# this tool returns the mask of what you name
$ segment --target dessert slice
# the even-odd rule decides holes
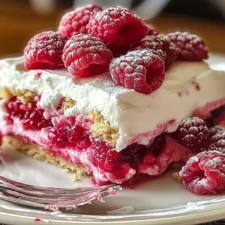
[[[211,117],[211,113],[225,104],[225,73],[211,70],[206,62],[202,61],[208,57],[208,52],[204,43],[199,37],[186,33],[172,33],[168,35],[161,35],[148,31],[148,27],[129,10],[120,8],[109,9],[102,11],[98,8],[99,12],[95,13],[85,30],[88,34],[79,33],[75,30],[65,31],[72,28],[68,25],[69,21],[61,23],[60,28],[64,34],[75,34],[69,39],[57,32],[44,32],[33,37],[25,49],[23,57],[0,60],[0,130],[3,136],[3,147],[19,150],[38,159],[56,164],[75,173],[78,177],[85,174],[92,175],[95,184],[101,184],[109,182],[118,183],[123,183],[135,176],[141,174],[147,174],[151,176],[161,175],[172,162],[185,162],[191,155],[205,147],[206,140],[209,136],[206,120]],[[200,142],[190,143],[179,126],[186,117],[199,116],[193,119],[194,123],[200,119],[201,128],[190,134],[200,138]],[[112,58],[116,50],[118,56],[118,46],[122,50],[119,58]],[[88,7],[89,16],[91,9],[97,7]],[[78,11],[85,14],[85,8]],[[207,134],[201,135],[204,128]],[[74,18],[77,10],[72,13]],[[66,23],[65,30],[61,27]],[[95,30],[97,26],[103,28]]]
[[[148,96],[116,85],[107,74],[76,80],[65,69],[59,70],[26,70],[23,65],[24,57],[20,58],[6,59],[0,62],[1,68],[0,74],[1,92],[1,110],[0,129],[6,142],[14,148],[28,153],[36,158],[56,163],[72,171],[80,171],[80,165],[84,166],[86,170],[82,169],[81,174],[85,171],[93,175],[97,183],[110,181],[120,183],[129,179],[137,173],[147,173],[151,175],[160,175],[172,161],[186,160],[189,154],[187,150],[183,148],[171,137],[165,134],[175,132],[182,120],[194,114],[208,119],[211,111],[225,104],[225,73],[210,70],[205,62],[175,62],[166,73],[166,77],[161,87]]]

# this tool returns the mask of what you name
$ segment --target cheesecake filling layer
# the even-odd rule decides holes
[[[225,79],[224,72],[214,71],[210,70],[207,64],[203,62],[176,62],[171,66],[161,87],[150,95],[146,95],[115,85],[107,73],[95,77],[76,80],[65,70],[25,70],[23,66],[23,57],[8,59],[0,61],[0,82],[1,86],[14,90],[22,90],[27,89],[42,95],[38,106],[45,110],[55,112],[58,104],[63,97],[67,97],[76,100],[76,104],[72,107],[68,108],[64,111],[65,116],[87,115],[90,111],[98,111],[113,128],[118,129],[118,138],[114,147],[118,152],[135,142],[144,145],[148,145],[152,143],[155,137],[164,132],[172,132],[176,130],[182,119],[190,116],[204,107],[204,113],[210,115],[211,111],[225,103],[225,91],[224,93]]]
[[[104,184],[109,182],[122,184],[136,175],[141,174],[147,174],[151,176],[158,176],[162,174],[172,162],[185,162],[190,156],[190,151],[180,145],[169,135],[163,134],[157,137],[151,146],[146,146],[135,143],[131,145],[119,152],[112,148],[103,139],[93,137],[91,127],[94,121],[91,121],[88,116],[80,115],[68,117],[64,115],[57,115],[46,117],[46,111],[37,107],[38,102],[33,102],[23,103],[15,96],[5,100],[1,100],[0,121],[0,130],[3,136],[13,136],[27,143],[37,145],[45,149],[52,157],[60,157],[64,160],[72,165],[77,166],[81,165],[85,167],[88,174],[92,176],[95,183],[99,185]]]

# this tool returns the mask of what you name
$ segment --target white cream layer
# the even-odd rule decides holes
[[[113,126],[119,128],[119,138],[116,149],[119,151],[124,148],[134,140],[141,144],[149,144],[155,136],[162,131],[171,132],[175,131],[181,120],[191,115],[194,110],[207,104],[215,101],[225,99],[225,72],[211,70],[205,62],[175,62],[167,72],[163,85],[157,90],[149,95],[145,95],[132,90],[126,89],[120,86],[116,86],[110,78],[109,74],[105,74],[94,77],[82,79],[75,79],[65,70],[25,70],[23,66],[23,57],[0,60],[0,86],[4,86],[14,90],[17,89],[27,89],[41,94],[40,106],[49,109],[55,109],[55,104],[64,96],[74,99],[78,102],[73,108],[66,110],[66,115],[75,115],[79,113],[84,114],[92,110],[99,110],[108,122]],[[175,120],[169,125],[163,126],[166,122]],[[40,77],[36,76],[39,71],[41,73]]]

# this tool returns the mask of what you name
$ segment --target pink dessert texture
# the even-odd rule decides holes
[[[147,174],[151,176],[159,176],[165,171],[170,164],[177,162],[185,163],[192,154],[190,150],[177,142],[173,137],[164,133],[169,127],[174,126],[174,119],[163,124],[158,125],[154,131],[150,133],[141,134],[135,139],[133,139],[131,145],[119,152],[107,146],[104,142],[89,137],[90,131],[90,127],[92,123],[87,117],[80,115],[73,117],[56,116],[52,118],[45,119],[43,110],[36,107],[37,103],[25,105],[13,98],[5,104],[6,112],[4,116],[5,120],[4,128],[1,129],[4,136],[12,134],[31,143],[35,143],[46,148],[52,156],[59,156],[73,164],[80,164],[85,166],[90,175],[93,175],[93,181],[98,185],[110,182],[120,184],[130,179],[135,175],[140,174]],[[138,140],[147,135],[152,137],[152,143],[149,147],[136,144]],[[23,131],[21,134],[21,127]],[[213,108],[211,106],[209,110]]]
[[[148,25],[131,11],[120,7],[104,9],[96,5],[89,5],[71,11],[64,15],[59,24],[58,31],[46,31],[36,35],[30,40],[24,50],[24,56],[21,61],[17,59],[1,60],[0,65],[0,143],[11,136],[42,149],[50,156],[62,159],[71,166],[83,166],[96,185],[111,183],[121,184],[126,183],[139,176],[157,177],[162,175],[170,165],[178,164],[183,166],[180,173],[180,177],[185,186],[194,193],[199,194],[219,193],[225,191],[225,179],[223,166],[225,158],[225,111],[224,72],[214,71],[204,62],[208,57],[208,49],[201,37],[185,32],[178,32],[163,34],[153,27]],[[58,206],[47,206],[48,209],[55,210]],[[102,195],[98,199],[102,201]]]

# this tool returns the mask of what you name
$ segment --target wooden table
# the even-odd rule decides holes
[[[60,18],[63,13],[64,9],[60,8],[55,10],[52,14],[45,16],[38,15],[34,12],[31,9],[26,3],[13,1],[13,5],[8,3],[12,1],[1,1],[0,4],[0,57],[2,56],[14,54],[22,54],[23,49],[29,39],[36,33],[42,31],[56,29],[58,22]],[[202,21],[189,18],[183,18],[175,16],[167,15],[160,15],[160,16],[148,22],[153,24],[161,31],[166,33],[169,32],[179,30],[192,32],[201,35],[205,40],[211,51],[225,53],[225,46],[224,42],[225,32],[225,24],[220,24],[210,21]],[[215,224],[225,225],[225,222],[223,220]]]
[[[23,49],[30,37],[37,33],[41,31],[55,29],[57,28],[58,21],[63,13],[64,9],[60,8],[56,9],[52,14],[44,16],[36,14],[26,3],[18,1],[19,2],[13,1],[13,4],[9,4],[11,1],[0,1],[0,55],[5,55],[18,53],[22,53]],[[211,21],[203,21],[191,18],[184,18],[176,16],[166,15],[161,15],[149,22],[158,27],[160,31],[167,33],[168,32],[179,30],[192,32],[203,36],[205,40],[211,51],[225,53],[225,46],[224,42],[225,32],[225,22],[224,24]]]

